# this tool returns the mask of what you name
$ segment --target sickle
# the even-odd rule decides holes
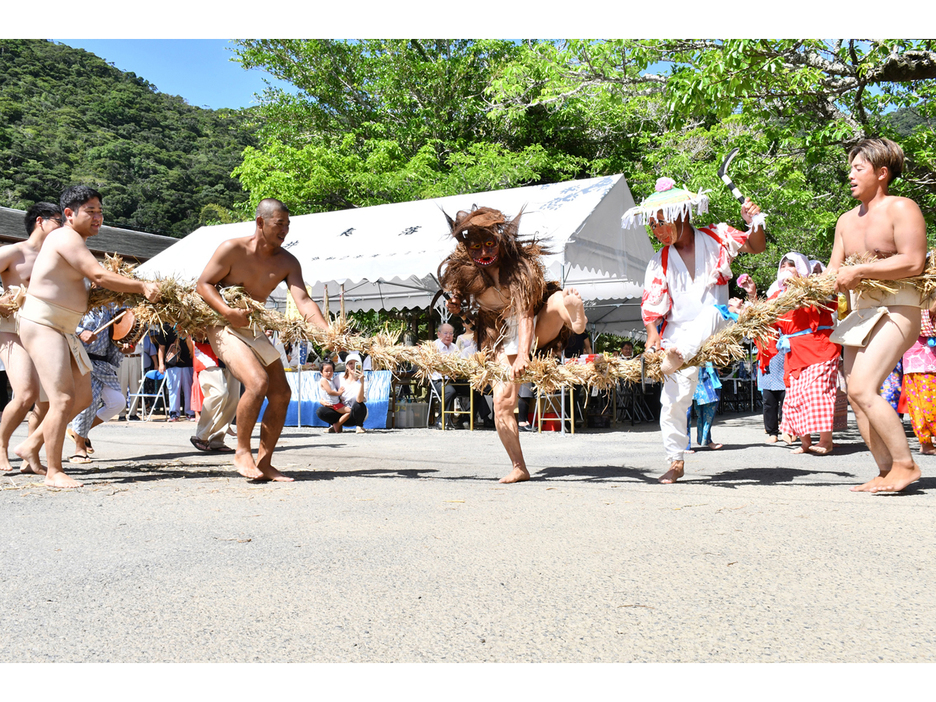
[[[745,198],[740,191],[727,174],[727,170],[729,165],[733,159],[739,152],[739,148],[734,148],[727,156],[718,170],[718,174],[719,176],[732,193],[735,198],[743,205],[745,201]]]

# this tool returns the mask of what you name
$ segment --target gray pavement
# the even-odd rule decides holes
[[[534,480],[509,487],[496,483],[508,465],[495,433],[415,429],[322,435],[320,429],[286,429],[275,464],[297,482],[271,485],[247,482],[230,469],[227,456],[198,453],[189,444],[193,423],[111,423],[94,429],[95,463],[68,471],[87,485],[81,491],[48,491],[34,475],[0,474],[0,662],[877,662],[936,661],[935,553],[936,458],[921,456],[924,478],[904,495],[855,494],[847,489],[876,473],[855,430],[837,436],[838,447],[832,456],[793,455],[784,445],[766,445],[759,415],[717,417],[714,433],[725,449],[688,456],[686,479],[670,487],[655,483],[664,466],[659,430],[651,425],[521,437]]]

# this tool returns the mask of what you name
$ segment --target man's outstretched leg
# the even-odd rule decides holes
[[[894,306],[876,326],[865,348],[845,347],[845,371],[848,397],[855,413],[859,428],[878,466],[879,474],[876,478],[852,489],[852,491],[881,492],[898,492],[920,478],[920,470],[913,460],[902,424],[898,416],[878,391],[881,385],[898,360],[919,335],[919,309]]]
[[[211,346],[218,358],[222,360],[235,378],[243,384],[245,390],[238,401],[236,414],[237,446],[233,460],[234,467],[243,477],[254,480],[261,479],[265,476],[258,468],[254,460],[251,447],[251,439],[268,387],[268,375],[247,344],[232,336],[224,333],[224,329],[220,327],[212,327],[207,332]]]
[[[4,363],[13,393],[13,397],[3,410],[0,420],[0,471],[7,472],[12,470],[8,455],[9,442],[15,429],[20,425],[39,396],[39,379],[33,364],[19,340],[18,335],[5,332],[0,335],[0,359]],[[22,471],[44,474],[46,469],[40,464],[33,465],[29,462],[24,462]]]
[[[504,382],[495,385],[493,389],[495,424],[498,435],[511,461],[512,467],[511,472],[506,476],[500,479],[499,483],[512,483],[525,481],[530,479],[530,474],[526,467],[520,444],[518,427],[514,415],[519,395],[519,384]],[[512,364],[516,357],[502,354],[500,356],[508,365]]]
[[[257,460],[257,467],[263,475],[262,480],[270,480],[280,482],[291,482],[295,479],[281,474],[271,463],[272,455],[282,431],[291,395],[291,390],[288,384],[281,361],[278,360],[266,367],[268,378],[266,398],[268,402],[261,425],[260,438]]]
[[[587,319],[584,310],[584,304],[580,295],[575,288],[562,289],[552,294],[538,314],[535,330],[535,336],[538,348],[542,348],[557,337],[565,325],[577,334],[581,333],[586,329]]]

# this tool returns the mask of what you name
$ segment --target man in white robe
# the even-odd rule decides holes
[[[673,483],[683,476],[687,409],[691,404],[698,376],[698,367],[680,368],[696,354],[707,339],[726,324],[729,282],[732,276],[730,263],[740,252],[761,253],[766,249],[764,218],[758,206],[748,200],[742,205],[741,215],[751,228],[743,232],[723,223],[697,228],[691,224],[693,209],[698,213],[707,212],[708,199],[704,193],[695,193],[675,187],[672,179],[662,178],[657,181],[656,193],[624,214],[623,225],[630,226],[636,222],[648,225],[663,246],[648,265],[641,307],[643,321],[648,334],[647,351],[666,350],[661,368],[665,376],[661,398],[661,428],[669,469],[660,479],[660,483]]]

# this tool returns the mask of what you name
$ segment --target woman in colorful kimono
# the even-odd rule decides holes
[[[933,318],[936,313],[936,303],[928,309],[921,312],[921,335],[912,347],[906,351],[902,359],[903,369],[903,379],[901,400],[906,402],[906,410],[910,415],[914,432],[920,443],[922,455],[936,455],[933,439],[936,435],[936,347],[936,329]]]

